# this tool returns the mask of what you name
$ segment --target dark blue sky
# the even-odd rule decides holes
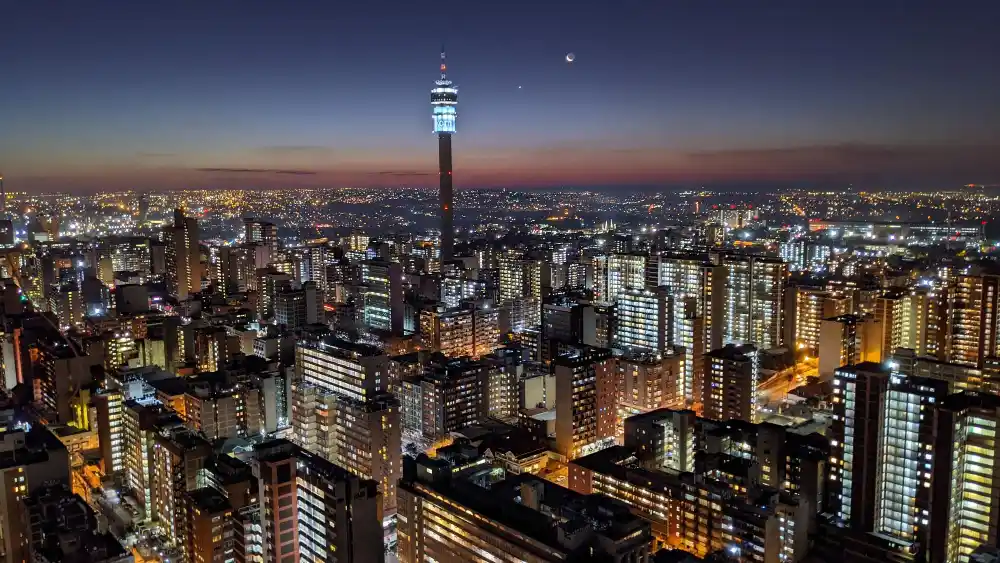
[[[456,178],[459,185],[664,183],[831,179],[883,185],[1000,181],[1000,32],[1000,6],[996,2],[679,0],[448,2],[213,1],[209,2],[31,2],[5,3],[0,46],[0,166],[13,189],[90,189],[102,187],[180,187],[428,183],[435,164],[428,92],[436,75],[440,44],[448,45],[450,75],[460,87],[459,133],[456,139]],[[275,169],[294,169],[304,174],[272,174]],[[570,50],[578,56],[571,66],[563,58]]]

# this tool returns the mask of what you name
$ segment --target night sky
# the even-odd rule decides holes
[[[719,183],[851,182],[868,188],[1000,183],[1000,3],[910,0],[853,2],[744,0],[490,1],[253,1],[153,2],[133,1],[49,2],[3,2],[0,55],[0,168],[12,190],[62,190],[431,184],[437,179],[429,100],[442,41],[448,50],[449,75],[460,88],[459,131],[454,141],[457,186],[695,185]]]

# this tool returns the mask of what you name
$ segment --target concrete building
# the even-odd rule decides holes
[[[723,421],[733,419],[753,422],[757,421],[758,397],[758,385],[760,381],[759,356],[758,350],[752,345],[737,346],[729,344],[725,347],[706,354],[706,372],[702,394],[704,414],[705,418]]]
[[[131,563],[134,557],[109,533],[100,531],[93,509],[80,497],[74,494],[64,482],[41,487],[24,499],[24,521],[30,546],[30,561],[37,563]]]
[[[495,363],[488,360],[474,360],[470,358],[448,358],[437,356],[426,360],[421,374],[403,379],[400,383],[399,395],[403,411],[403,428],[435,440],[485,420],[489,409],[489,389],[491,374],[495,368]]]
[[[275,296],[274,309],[274,317],[275,323],[290,330],[300,329],[308,325],[322,322],[324,315],[322,292],[314,282],[305,282],[301,289],[280,292]]]
[[[340,467],[285,440],[273,440],[256,446],[252,468],[258,480],[264,561],[296,561],[378,563],[384,561],[381,509],[382,505],[377,482],[356,476]]]
[[[166,269],[165,276],[168,292],[181,300],[186,300],[191,293],[197,293],[201,292],[202,274],[202,266],[200,256],[200,236],[197,218],[185,217],[182,210],[176,208],[174,212],[173,223],[163,228],[162,239],[165,250],[165,263]]]
[[[560,294],[549,297],[542,306],[541,317],[540,361],[551,362],[561,351],[565,345],[597,345],[597,321],[595,308],[592,304],[573,295]]]
[[[607,257],[606,276],[606,295],[602,296],[603,300],[612,303],[617,302],[622,294],[631,289],[645,289],[647,285],[646,273],[648,256],[644,254],[613,254]]]
[[[875,319],[871,317],[864,318],[848,314],[821,320],[818,352],[818,372],[820,379],[828,381],[833,378],[834,372],[838,367],[866,362],[878,363],[882,361],[882,347],[883,341]]]
[[[803,435],[772,424],[753,424],[740,421],[719,422],[696,417],[693,412],[662,409],[627,419],[626,446],[614,446],[571,461],[569,471],[569,488],[583,494],[602,494],[628,504],[634,513],[648,521],[659,545],[671,550],[682,550],[697,558],[720,552],[735,560],[760,562],[803,561],[809,552],[810,530],[815,524],[815,515],[821,510],[829,443],[819,434]]]
[[[706,253],[664,253],[654,257],[658,275],[657,285],[667,288],[674,301],[671,332],[671,344],[685,348],[685,394],[690,395],[695,402],[701,402],[701,390],[705,372],[704,353],[723,347],[724,313],[726,309],[726,286],[727,278],[725,266],[714,264]]]
[[[671,320],[674,314],[672,298],[665,287],[659,287],[652,289],[626,289],[618,295],[614,339],[614,346],[622,350],[639,352],[662,353],[673,340]]]
[[[558,452],[570,459],[581,456],[601,447],[614,437],[617,415],[614,403],[617,397],[614,386],[614,360],[610,349],[585,347],[574,350],[556,358],[553,362],[553,371],[556,381],[556,447]]]
[[[947,397],[939,406],[936,421],[938,434],[944,437],[951,436],[951,441],[939,441],[946,450],[934,452],[936,458],[933,489],[937,495],[948,494],[947,504],[936,497],[931,508],[930,520],[935,523],[947,522],[947,526],[932,526],[930,533],[930,561],[969,562],[976,549],[982,546],[997,546],[1000,539],[996,525],[1000,509],[1000,485],[993,478],[1000,463],[1000,451],[994,438],[1000,421],[1000,396],[976,392],[964,392]]]
[[[2,487],[0,495],[0,556],[5,561],[26,561],[30,559],[31,534],[30,519],[25,517],[23,503],[29,496],[34,495],[50,484],[70,485],[70,461],[68,452],[60,440],[42,425],[37,425],[28,431],[12,428],[0,434],[0,480]]]
[[[784,320],[786,328],[783,340],[784,344],[808,356],[816,357],[819,351],[820,331],[822,320],[850,313],[850,301],[845,298],[836,297],[830,292],[818,287],[798,286],[786,287]]]
[[[690,410],[676,410],[664,408],[650,411],[630,417],[625,421],[624,444],[627,448],[635,452],[637,457],[650,469],[665,469],[681,472],[693,472],[695,468],[696,442],[696,413]]]
[[[498,311],[488,303],[471,304],[461,309],[445,309],[442,305],[423,310],[420,315],[420,339],[426,349],[440,352],[448,356],[457,357],[467,356],[478,357],[492,353],[499,345],[500,333]]]
[[[660,353],[651,354],[635,353],[617,357],[615,361],[617,398],[616,402],[621,420],[635,414],[665,407],[681,408],[688,404],[691,398],[687,391],[685,378],[687,370],[685,365],[686,355],[683,349],[678,347],[668,347]]]
[[[203,438],[184,427],[161,428],[159,433],[153,433],[152,454],[149,464],[148,485],[150,490],[151,512],[152,518],[159,523],[160,527],[167,539],[177,545],[184,545],[187,522],[187,493],[198,488],[197,480],[199,472],[212,452],[211,444]]]
[[[780,259],[758,256],[725,255],[721,262],[726,268],[726,296],[724,312],[724,331],[723,340],[727,343],[751,344],[762,350],[782,346],[785,277],[787,273],[787,265]]]
[[[953,363],[983,368],[986,359],[1000,356],[1000,282],[1000,275],[971,272],[956,275],[947,285],[944,315],[945,322],[943,359]]]
[[[420,457],[415,460],[409,457],[400,488],[400,508],[398,556],[402,563],[416,563],[432,559],[444,562],[519,560],[540,562],[557,561],[624,561],[648,563],[652,544],[649,525],[631,514],[625,505],[599,495],[582,495],[528,474],[512,476],[488,486],[477,484],[475,473],[454,473],[448,460]]]
[[[363,286],[363,319],[365,326],[399,335],[403,334],[404,310],[402,283],[402,264],[380,260],[368,260],[361,265],[361,279]]]
[[[402,424],[399,401],[387,391],[391,382],[387,356],[380,350],[372,346],[327,337],[316,341],[300,341],[296,347],[296,378],[292,385],[292,425],[295,430],[294,439],[299,445],[322,456],[338,466],[363,478],[375,481],[379,485],[386,517],[395,512],[396,500],[395,489],[401,470],[401,438]]]

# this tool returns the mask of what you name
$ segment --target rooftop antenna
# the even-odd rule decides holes
[[[441,79],[444,80],[446,79],[446,69],[447,71],[446,62],[446,54],[445,45],[442,41],[440,56],[441,60],[440,68],[441,74]]]

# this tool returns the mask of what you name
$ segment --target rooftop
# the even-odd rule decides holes
[[[0,469],[22,466],[48,461],[50,452],[65,451],[65,445],[53,434],[42,425],[34,425],[28,431],[16,430],[0,433],[3,443],[0,447]]]
[[[205,487],[188,492],[188,494],[195,507],[210,514],[214,514],[226,511],[232,508],[227,498],[220,492],[210,487]]]
[[[705,355],[710,357],[733,361],[746,361],[751,356],[757,354],[757,348],[750,344],[738,345],[730,343],[719,349],[713,350]]]
[[[406,458],[409,470],[400,485],[415,491],[442,496],[474,512],[484,515],[498,533],[512,538],[530,551],[558,552],[570,555],[570,560],[587,560],[584,553],[570,549],[560,541],[566,532],[574,532],[589,528],[596,533],[614,540],[619,540],[648,525],[630,512],[624,504],[601,495],[583,495],[528,474],[510,476],[492,485],[481,486],[461,474],[451,475],[451,468],[447,461],[420,456],[417,460]]]
[[[1000,411],[1000,397],[989,393],[983,393],[972,391],[967,391],[951,395],[941,401],[940,408],[955,411],[971,409],[978,409],[994,411]]]
[[[299,341],[296,346],[316,349],[322,351],[337,354],[337,353],[363,357],[375,357],[383,355],[383,351],[377,347],[367,344],[356,342],[352,342],[332,336],[327,336],[320,340],[311,342],[307,341]]]

